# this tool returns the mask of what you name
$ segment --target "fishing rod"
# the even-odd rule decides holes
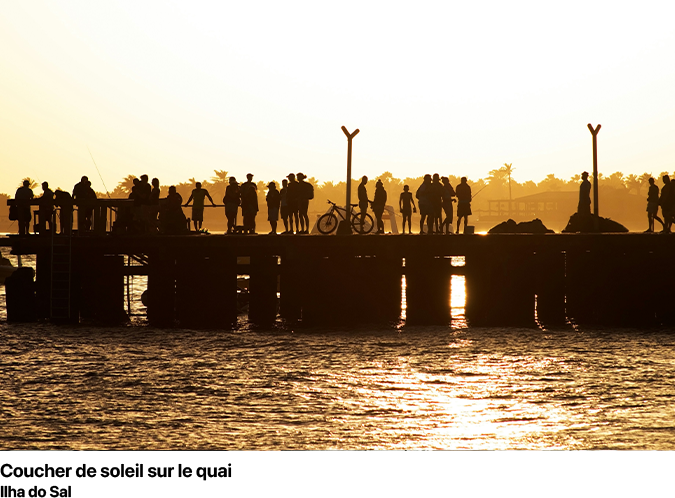
[[[481,191],[485,189],[488,185],[486,185],[483,187],[477,192],[471,196],[472,201]]]
[[[87,144],[87,148],[89,152],[93,162],[95,166],[100,178],[103,184],[105,189],[106,189],[106,193],[109,199],[111,198],[107,188],[101,174],[99,169]]]

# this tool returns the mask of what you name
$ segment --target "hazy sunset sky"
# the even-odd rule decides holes
[[[400,2],[336,1],[332,2],[85,1],[0,0],[0,192],[13,193],[24,175],[70,190],[82,174],[89,176],[97,190],[104,190],[86,147],[90,148],[110,191],[127,174],[158,176],[163,184],[211,177],[215,168],[241,177],[252,171],[258,180],[280,179],[293,170],[324,180],[342,181],[346,175],[346,139],[339,127],[362,130],[354,140],[353,176],[375,175],[387,170],[400,178],[434,172],[479,178],[506,162],[513,163],[515,180],[541,180],[550,172],[563,179],[592,168],[591,136],[586,123],[603,124],[599,137],[599,171],[631,173],[675,171],[675,2]]]

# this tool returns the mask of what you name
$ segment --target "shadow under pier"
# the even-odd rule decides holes
[[[15,272],[7,281],[8,322],[47,320],[76,323],[82,320],[115,324],[125,319],[124,278],[130,274],[148,275],[147,314],[149,323],[157,327],[230,328],[236,323],[243,293],[247,297],[248,321],[267,328],[280,320],[310,326],[401,322],[402,276],[405,280],[405,323],[422,325],[449,324],[452,275],[466,276],[466,317],[469,326],[558,326],[562,324],[649,327],[675,324],[672,286],[675,270],[669,259],[675,247],[675,237],[651,234],[493,234],[440,236],[241,236],[237,235],[143,236],[103,236],[69,237],[67,259],[62,236],[5,237],[0,242],[17,254],[36,254],[36,275],[28,271]],[[465,257],[465,267],[452,266],[452,257]],[[238,276],[247,275],[247,289],[238,288]],[[133,256],[135,266],[124,265]]]

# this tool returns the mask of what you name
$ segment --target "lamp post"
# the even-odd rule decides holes
[[[359,133],[359,129],[354,130],[354,132],[350,134],[344,125],[341,128],[348,140],[347,169],[346,194],[346,205],[345,209],[346,215],[346,219],[341,221],[338,227],[337,235],[352,235],[351,222],[351,168],[352,142],[353,138]]]
[[[587,125],[592,135],[593,149],[593,199],[594,209],[593,213],[596,218],[596,223],[599,215],[598,194],[598,179],[597,156],[597,135],[601,127],[599,123],[595,129],[590,123]]]

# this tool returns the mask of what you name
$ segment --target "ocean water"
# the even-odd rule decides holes
[[[65,327],[48,324],[12,325],[0,321],[0,410],[3,420],[0,436],[2,449],[405,449],[675,449],[675,330],[585,329],[563,328],[559,330],[467,327],[462,315],[463,281],[453,281],[453,318],[450,326],[424,327],[395,326],[376,328],[253,329],[242,319],[236,330],[166,330],[148,327],[139,316],[127,327]],[[133,309],[143,315],[138,298],[144,283],[139,279],[130,298]],[[0,308],[4,314],[4,287],[0,287]]]

